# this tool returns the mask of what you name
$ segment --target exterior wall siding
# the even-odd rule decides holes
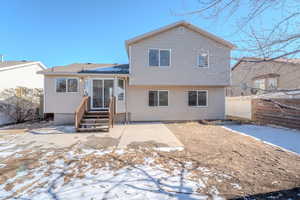
[[[227,96],[241,96],[242,94],[246,96],[251,94],[250,88],[244,91],[240,88],[241,83],[246,83],[249,87],[254,87],[252,78],[267,74],[274,73],[279,74],[278,81],[278,89],[300,89],[300,64],[295,64],[279,62],[255,63],[248,63],[242,62],[233,70],[231,74],[232,82],[232,87],[227,89]]]
[[[15,88],[19,86],[23,87],[34,88],[43,88],[43,75],[37,74],[37,72],[42,70],[42,68],[37,64],[34,64],[30,65],[26,65],[28,66],[13,68],[15,69],[0,70],[0,90],[2,90],[8,88]]]
[[[56,90],[56,78],[62,77],[66,77],[66,76],[45,76],[45,89],[44,87],[45,95],[45,105],[44,112],[47,113],[56,113],[65,114],[70,113],[74,114],[76,109],[80,103],[82,99],[83,95],[83,81],[79,81],[79,92],[73,93],[57,93]],[[71,77],[72,76],[68,76],[67,77]]]
[[[130,120],[135,121],[151,121],[184,120],[216,119],[223,119],[225,116],[225,100],[224,87],[211,87],[189,86],[129,86],[128,91],[128,111],[130,114]],[[166,107],[152,107],[148,106],[148,90],[169,90],[169,105]],[[208,107],[192,107],[188,106],[188,95],[187,90],[208,90]]]
[[[33,65],[29,65],[7,69],[1,69],[0,72],[0,91],[6,89],[19,87],[36,88],[42,89],[43,87],[43,75],[41,75],[37,74],[37,72],[42,70],[42,68],[37,64],[31,64]],[[0,125],[8,124],[10,123],[14,123],[15,121],[3,113],[0,113]],[[1,101],[1,96],[0,99]]]
[[[130,58],[130,85],[192,85],[215,86],[222,86],[230,84],[230,49],[191,30],[181,26],[159,34],[131,45],[130,50],[131,53]],[[148,52],[149,48],[171,49],[171,66],[162,68],[148,66]],[[199,53],[209,52],[209,68],[199,68],[197,65],[197,57]]]

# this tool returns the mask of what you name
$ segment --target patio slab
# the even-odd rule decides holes
[[[161,123],[140,123],[136,124],[126,124],[128,125],[118,124],[114,125],[114,128],[110,128],[110,132],[98,132],[80,133],[76,132],[74,126],[49,126],[42,128],[28,130],[24,130],[22,134],[18,134],[13,138],[15,144],[23,145],[40,146],[46,148],[62,148],[69,147],[79,142],[92,148],[110,147],[117,148],[124,148],[130,145],[140,146],[141,145],[149,145],[149,144],[160,147],[183,147],[183,145],[165,125]],[[12,133],[8,130],[2,130],[1,137],[12,135]]]
[[[96,139],[104,137],[119,140],[122,132],[125,126],[121,125],[117,125],[113,127],[115,128],[110,129],[110,132],[104,132],[84,133],[80,133],[76,132],[74,126],[53,126],[31,130],[27,132],[26,131],[22,134],[15,138],[15,142],[18,144],[30,144],[33,146],[42,146],[46,148],[56,147],[59,148],[69,147],[79,142],[86,143],[92,138]]]
[[[146,143],[148,142],[155,143],[170,147],[183,147],[183,145],[169,129],[162,123],[134,123],[132,124],[128,124],[124,130],[121,138],[118,145],[118,148],[123,148],[131,144],[136,143]]]

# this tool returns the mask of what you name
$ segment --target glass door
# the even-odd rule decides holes
[[[108,108],[109,104],[110,97],[112,97],[113,93],[113,80],[109,79],[93,79],[92,82],[92,93],[91,104],[93,109],[99,109]]]

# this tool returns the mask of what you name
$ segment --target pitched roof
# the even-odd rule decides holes
[[[167,31],[176,27],[183,26],[200,34],[221,44],[232,49],[236,48],[236,46],[230,42],[223,39],[206,31],[195,26],[185,21],[181,21],[174,23],[160,28],[155,30],[138,36],[131,39],[125,41],[127,51],[128,53],[128,46],[131,44],[133,44],[145,39],[153,36],[163,32]]]
[[[126,69],[129,73],[129,65],[127,64],[108,64],[90,63],[73,63],[73,64],[62,66],[58,66],[46,69],[41,72],[42,74],[61,73],[85,73],[104,74],[126,74]]]
[[[230,69],[233,70],[241,63],[244,62],[256,62],[254,61],[263,62],[278,62],[283,63],[296,64],[300,64],[300,58],[294,58],[290,59],[286,58],[281,58],[272,60],[268,60],[268,58],[249,57],[244,57],[240,58],[236,64]]]
[[[23,60],[25,61],[5,61],[1,62],[0,60],[0,68],[6,67],[10,67],[12,66],[26,64],[30,63],[34,63],[34,61],[27,61]]]

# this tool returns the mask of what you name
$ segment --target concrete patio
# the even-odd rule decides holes
[[[97,145],[97,143],[102,143],[101,147],[107,147],[124,148],[128,146],[137,146],[140,144],[155,144],[160,147],[183,147],[183,145],[169,129],[162,123],[134,123],[125,125],[121,124],[118,124],[111,128],[109,132],[101,132],[79,133],[76,132],[73,126],[51,126],[43,128],[33,129],[20,134],[20,132],[18,129],[18,134],[15,138],[16,142],[21,145],[24,144],[30,144],[34,146],[40,146],[48,148],[55,147],[62,148],[71,146],[79,142],[87,145],[92,144]],[[6,135],[5,130],[2,130],[0,134],[2,135]],[[14,132],[10,130],[8,133],[11,134]]]

